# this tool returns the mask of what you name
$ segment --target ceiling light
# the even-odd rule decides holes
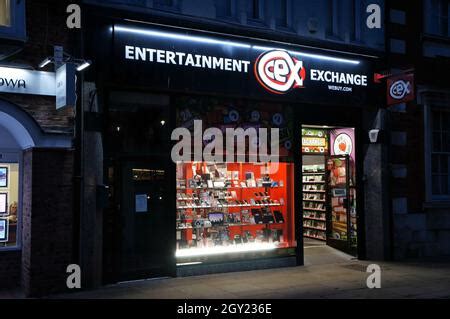
[[[39,64],[39,68],[43,68],[52,62],[51,58],[48,57],[46,58]]]
[[[77,71],[81,71],[87,68],[91,65],[91,62],[89,61],[85,61],[77,67]]]

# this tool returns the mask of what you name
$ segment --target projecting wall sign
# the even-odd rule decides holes
[[[371,97],[373,84],[370,61],[349,55],[336,55],[317,49],[307,49],[286,45],[278,47],[269,47],[268,42],[210,35],[202,32],[184,31],[166,27],[155,26],[113,25],[111,41],[114,39],[113,75],[116,80],[144,87],[182,91],[211,92],[221,94],[237,94],[249,97],[268,97],[299,102],[352,105],[364,106]]]

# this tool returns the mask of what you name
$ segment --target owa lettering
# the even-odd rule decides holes
[[[22,79],[17,80],[5,78],[0,78],[0,87],[4,86],[8,87],[17,88],[22,88],[26,89],[26,81]]]

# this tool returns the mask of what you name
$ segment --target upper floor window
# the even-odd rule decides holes
[[[439,109],[432,109],[431,116],[432,143],[431,152],[431,168],[432,178],[431,182],[432,188],[431,192],[434,199],[450,199],[450,176],[449,172],[450,162],[450,112]]]
[[[247,0],[247,18],[250,20],[262,20],[263,18],[263,9],[264,5],[263,0]]]
[[[234,0],[217,0],[216,3],[216,13],[217,17],[227,18],[231,18],[234,14]]]
[[[327,5],[327,29],[326,27],[327,32],[326,32],[328,36],[334,37],[338,37],[339,35],[339,13],[338,15],[340,3],[336,0],[328,0],[330,1],[326,1]]]
[[[5,38],[21,40],[25,40],[25,0],[0,0],[0,38]]]
[[[172,0],[155,0],[154,4],[157,6],[173,6],[174,1]]]
[[[425,4],[424,12],[425,16],[425,22],[426,24],[425,29],[428,33],[432,34],[446,37],[450,36],[450,25],[449,21],[450,11],[450,0],[428,0]]]
[[[289,11],[288,4],[288,0],[278,0],[280,1],[276,1],[275,8],[276,26],[279,27],[284,27],[284,28],[288,27],[288,9]]]

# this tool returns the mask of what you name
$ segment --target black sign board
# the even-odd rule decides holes
[[[245,97],[278,99],[299,102],[360,106],[366,105],[373,89],[373,75],[370,61],[351,55],[336,55],[327,51],[308,49],[292,45],[281,45],[277,43],[182,30],[156,26],[140,26],[124,24],[117,24],[112,27],[114,50],[113,72],[116,79],[127,78],[127,84],[156,89],[238,95]]]

